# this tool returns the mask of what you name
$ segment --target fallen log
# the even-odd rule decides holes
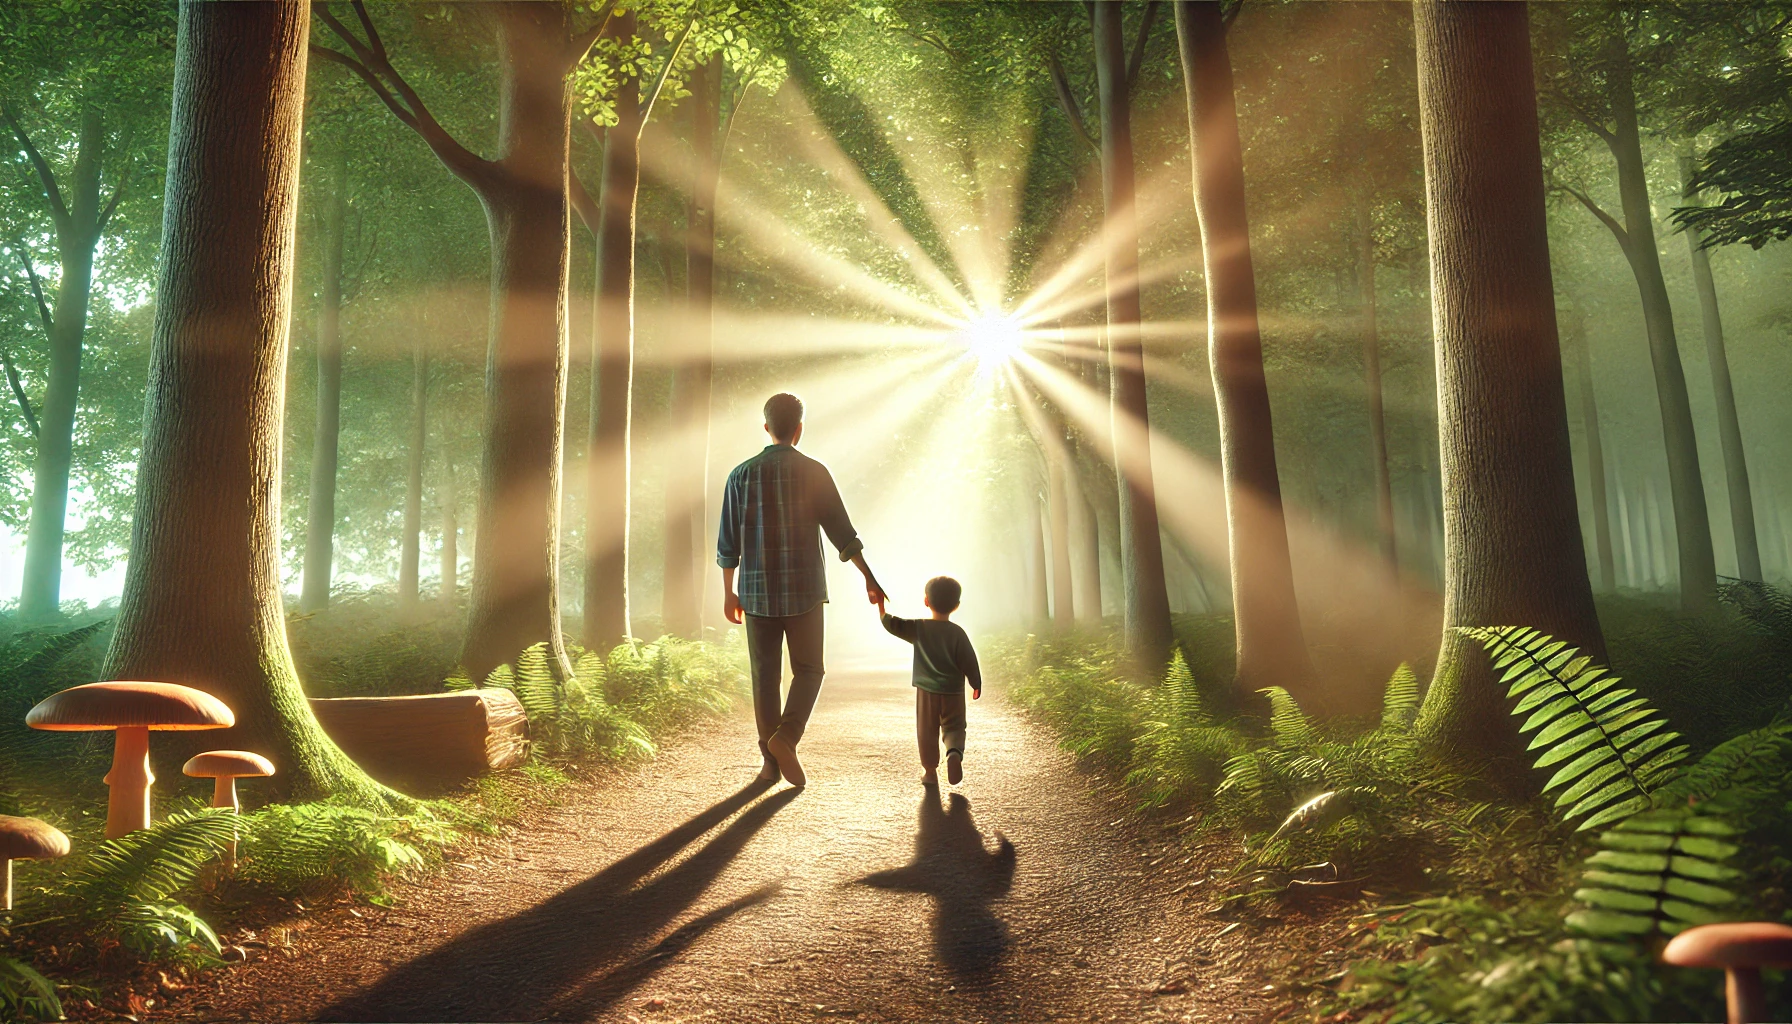
[[[492,770],[520,765],[529,755],[529,730],[524,710],[512,692],[494,687],[453,692],[389,697],[315,698],[309,702],[323,729],[340,748],[379,781],[389,783],[470,778]]]

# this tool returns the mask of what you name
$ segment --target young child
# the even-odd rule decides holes
[[[923,603],[932,611],[929,619],[903,619],[883,611],[881,621],[888,632],[914,645],[912,684],[916,694],[917,737],[921,762],[925,770],[923,785],[937,787],[941,737],[946,748],[947,778],[953,786],[961,782],[966,725],[965,685],[968,679],[973,699],[980,699],[981,677],[977,656],[964,629],[948,620],[960,603],[962,589],[958,581],[942,575],[926,582]]]

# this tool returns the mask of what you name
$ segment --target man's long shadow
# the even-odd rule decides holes
[[[646,953],[627,961],[622,958],[695,903],[759,830],[801,791],[787,789],[754,804],[688,859],[643,885],[635,885],[695,840],[753,802],[771,784],[755,782],[580,883],[514,915],[468,931],[383,975],[377,982],[320,1010],[320,1021],[497,1021],[589,1016],[616,1001],[707,930],[777,893],[781,883],[773,882],[706,913],[678,929]]]
[[[1012,884],[1016,858],[1013,845],[997,832],[998,849],[987,850],[971,815],[969,801],[958,793],[951,794],[948,807],[942,808],[937,792],[928,788],[921,804],[914,859],[904,867],[878,872],[859,879],[860,884],[888,890],[925,893],[934,897],[932,935],[937,961],[950,972],[966,979],[992,970],[1006,953],[1009,939],[1005,925],[993,912],[990,904],[1006,895]]]

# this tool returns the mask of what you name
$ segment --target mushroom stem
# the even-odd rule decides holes
[[[1760,968],[1752,966],[1737,966],[1726,969],[1726,995],[1728,1024],[1749,1024],[1767,1019]]]
[[[150,787],[155,778],[149,766],[149,729],[143,726],[117,728],[115,732],[115,750],[112,766],[103,781],[111,788],[105,838],[113,839],[148,826],[150,818]]]
[[[240,814],[240,807],[236,791],[235,778],[228,776],[219,776],[214,779],[214,791],[213,806],[217,808],[229,808],[234,813]],[[236,828],[234,823],[232,837],[228,842],[221,858],[223,869],[227,874],[234,870],[237,848]]]
[[[13,909],[13,880],[12,859],[6,859],[0,862],[4,866],[0,868],[0,881],[3,881],[4,894],[3,899],[3,904],[0,909],[9,912]]]

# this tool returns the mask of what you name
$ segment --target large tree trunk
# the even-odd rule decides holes
[[[592,360],[591,429],[587,460],[584,600],[582,642],[589,649],[607,652],[629,636],[628,556],[630,501],[630,450],[634,328],[634,238],[639,176],[639,136],[642,122],[638,79],[622,79],[615,102],[618,123],[608,128],[602,157]],[[608,33],[625,41],[635,35],[634,14],[614,16]]]
[[[1716,577],[1715,560],[1691,408],[1668,294],[1659,259],[1638,124],[1629,53],[1621,31],[1613,35],[1607,75],[1615,130],[1607,138],[1617,166],[1626,240],[1625,250],[1640,292],[1656,382],[1669,475],[1679,567],[1682,610],[1691,613],[1705,612],[1714,606]]]
[[[104,226],[99,187],[105,144],[104,121],[97,107],[89,107],[82,115],[73,174],[66,197],[66,216],[56,217],[60,275],[49,331],[49,372],[39,425],[19,612],[26,621],[52,618],[60,614],[60,584],[83,341],[90,300],[94,252]]]
[[[1237,661],[1236,684],[1244,694],[1274,684],[1298,691],[1310,688],[1313,674],[1296,601],[1265,374],[1247,219],[1242,155],[1229,57],[1219,0],[1181,0],[1176,5],[1176,21],[1187,94],[1195,202],[1200,224],[1207,286],[1209,357],[1214,382],[1227,510]]]
[[[1138,670],[1153,676],[1167,663],[1173,641],[1151,462],[1146,382],[1140,324],[1141,314],[1138,275],[1138,235],[1126,41],[1121,0],[1098,0],[1092,5],[1101,130],[1106,294],[1111,405],[1120,515],[1121,568],[1126,642]]]
[[[1436,673],[1423,704],[1420,728],[1439,748],[1468,761],[1520,756],[1517,725],[1485,653],[1455,627],[1518,624],[1539,628],[1603,661],[1606,653],[1588,582],[1576,500],[1550,270],[1543,181],[1526,5],[1506,0],[1419,0],[1414,5],[1426,182],[1445,508],[1445,625]]]
[[[719,166],[717,134],[720,117],[723,65],[720,53],[694,68],[691,79],[693,173],[685,233],[687,354],[681,357],[674,383],[674,429],[690,439],[668,470],[665,581],[662,613],[667,631],[680,636],[699,636],[701,626],[702,558],[709,419],[713,387],[713,325],[715,206]]]
[[[347,162],[344,155],[335,160],[335,175],[329,184],[333,191],[325,211],[322,243],[323,249],[317,329],[315,422],[308,502],[307,527],[303,559],[300,610],[310,613],[328,605],[332,585],[336,487],[338,475],[343,354],[341,320],[347,181]]]
[[[1722,322],[1707,250],[1702,245],[1701,231],[1690,224],[1684,228],[1692,265],[1694,282],[1699,299],[1725,469],[1730,512],[1740,579],[1760,582],[1763,578],[1750,481],[1726,351]],[[1684,201],[1690,205],[1698,203],[1697,191],[1690,186],[1697,166],[1689,153],[1680,157]]]
[[[280,478],[283,394],[309,15],[304,2],[220,3],[185,0],[180,6],[160,273],[130,559],[106,678],[174,680],[210,691],[234,710],[236,726],[203,735],[205,746],[251,749],[274,761],[276,786],[300,799],[336,795],[376,804],[390,797],[325,737],[306,702],[288,649],[280,588]]]
[[[1590,344],[1583,319],[1573,325],[1568,344],[1575,352],[1583,427],[1586,443],[1595,538],[1595,548],[1601,591],[1610,592],[1615,588],[1615,564],[1610,519],[1611,515],[1602,437],[1599,423],[1590,356]]]
[[[1379,347],[1372,201],[1367,191],[1357,199],[1356,221],[1365,387],[1370,426],[1371,454],[1377,514],[1377,531],[1383,557],[1390,571],[1397,571],[1398,561],[1393,500],[1387,448],[1383,385]]]
[[[559,518],[566,365],[566,297],[569,227],[566,177],[571,109],[566,74],[569,64],[566,7],[556,2],[512,2],[491,5],[499,20],[502,74],[499,144],[501,156],[477,187],[487,213],[492,255],[492,324],[487,366],[485,432],[476,527],[476,543],[462,664],[476,680],[537,642],[548,642],[562,671],[570,672],[560,628],[558,581]]]
[[[427,439],[428,356],[426,342],[420,341],[413,355],[413,383],[411,427],[403,517],[399,582],[399,604],[402,609],[414,609],[418,601],[422,515],[423,476]]]

